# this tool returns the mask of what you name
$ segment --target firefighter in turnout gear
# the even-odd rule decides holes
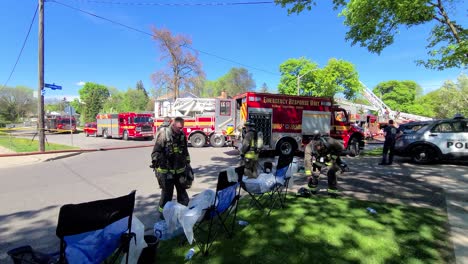
[[[345,150],[342,144],[333,138],[321,136],[319,131],[314,131],[314,137],[310,143],[306,147],[304,153],[305,173],[308,178],[308,186],[313,194],[317,193],[320,174],[326,174],[328,179],[328,194],[335,196],[338,194],[337,185],[337,179],[336,172],[341,170],[340,166],[342,162],[339,155]]]
[[[184,205],[188,205],[189,199],[186,189],[180,182],[180,177],[184,177],[186,168],[190,166],[190,158],[187,146],[187,139],[183,131],[184,123],[184,119],[180,117],[176,117],[170,126],[159,130],[156,136],[156,141],[151,155],[152,161],[152,168],[154,168],[156,176],[160,185],[161,191],[161,196],[159,204],[159,211],[162,217],[162,211],[166,203],[172,200],[173,193],[175,188],[177,192],[177,202]]]
[[[255,124],[251,121],[247,120],[244,125],[246,128],[246,132],[244,138],[243,136],[242,145],[240,150],[241,162],[241,166],[245,166],[244,174],[249,178],[258,178],[258,157],[257,146],[258,134],[255,128]]]

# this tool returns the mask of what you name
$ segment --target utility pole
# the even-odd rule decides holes
[[[317,70],[318,69],[311,69],[309,70],[303,74],[301,75],[298,74],[297,81],[297,94],[299,97],[300,93],[300,79],[310,72]]]
[[[39,21],[38,26],[39,24],[38,37],[38,131],[39,147],[39,151],[44,152],[45,150],[45,142],[44,119],[44,97],[43,93],[44,87],[44,0],[38,0],[39,10]]]

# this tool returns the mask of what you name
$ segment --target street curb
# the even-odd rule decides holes
[[[39,155],[50,154],[71,153],[77,153],[73,155],[77,155],[85,152],[106,151],[125,149],[139,148],[148,147],[152,147],[155,145],[153,144],[149,144],[145,145],[130,146],[120,147],[111,147],[105,148],[87,149],[65,150],[58,150],[48,151],[40,152],[42,151],[30,152],[12,153],[4,154],[0,154],[0,157],[11,157],[22,156]]]

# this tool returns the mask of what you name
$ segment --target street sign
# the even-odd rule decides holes
[[[53,84],[47,84],[46,82],[45,87],[48,88],[49,88],[53,90],[62,90],[62,86],[57,85]]]

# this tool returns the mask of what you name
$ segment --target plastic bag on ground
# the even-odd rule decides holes
[[[185,214],[187,207],[183,205],[173,201],[169,201],[171,202],[167,202],[163,209],[163,215],[165,219],[167,226],[167,231],[169,234],[173,233],[178,229],[181,227],[180,221],[179,220],[181,216]]]
[[[154,226],[154,235],[161,240],[167,240],[182,234],[183,233],[184,233],[182,226],[181,226],[173,232],[171,233],[169,233],[167,228],[167,224],[165,220],[161,220],[157,222],[156,222]]]
[[[271,189],[277,182],[273,173],[260,173],[257,179],[248,179],[244,177],[243,181],[245,185],[247,190],[252,193],[264,193],[270,191]]]
[[[271,173],[265,174],[267,173],[261,173],[257,179],[260,183],[260,189],[262,193],[264,193],[270,191],[273,186],[275,185],[276,181],[275,176]]]
[[[133,216],[132,220],[131,231],[136,234],[136,237],[134,241],[133,238],[130,242],[129,251],[129,261],[128,263],[137,263],[139,257],[143,249],[143,248],[147,247],[147,244],[144,239],[144,233],[145,227],[143,224],[137,217]],[[122,258],[121,264],[122,264],[126,263],[126,257]]]
[[[190,200],[188,207],[188,209],[181,218],[180,221],[182,225],[185,234],[189,243],[192,244],[194,236],[193,229],[195,223],[202,220],[204,216],[205,209],[209,208],[213,203],[215,199],[215,192],[211,190],[205,190]]]

